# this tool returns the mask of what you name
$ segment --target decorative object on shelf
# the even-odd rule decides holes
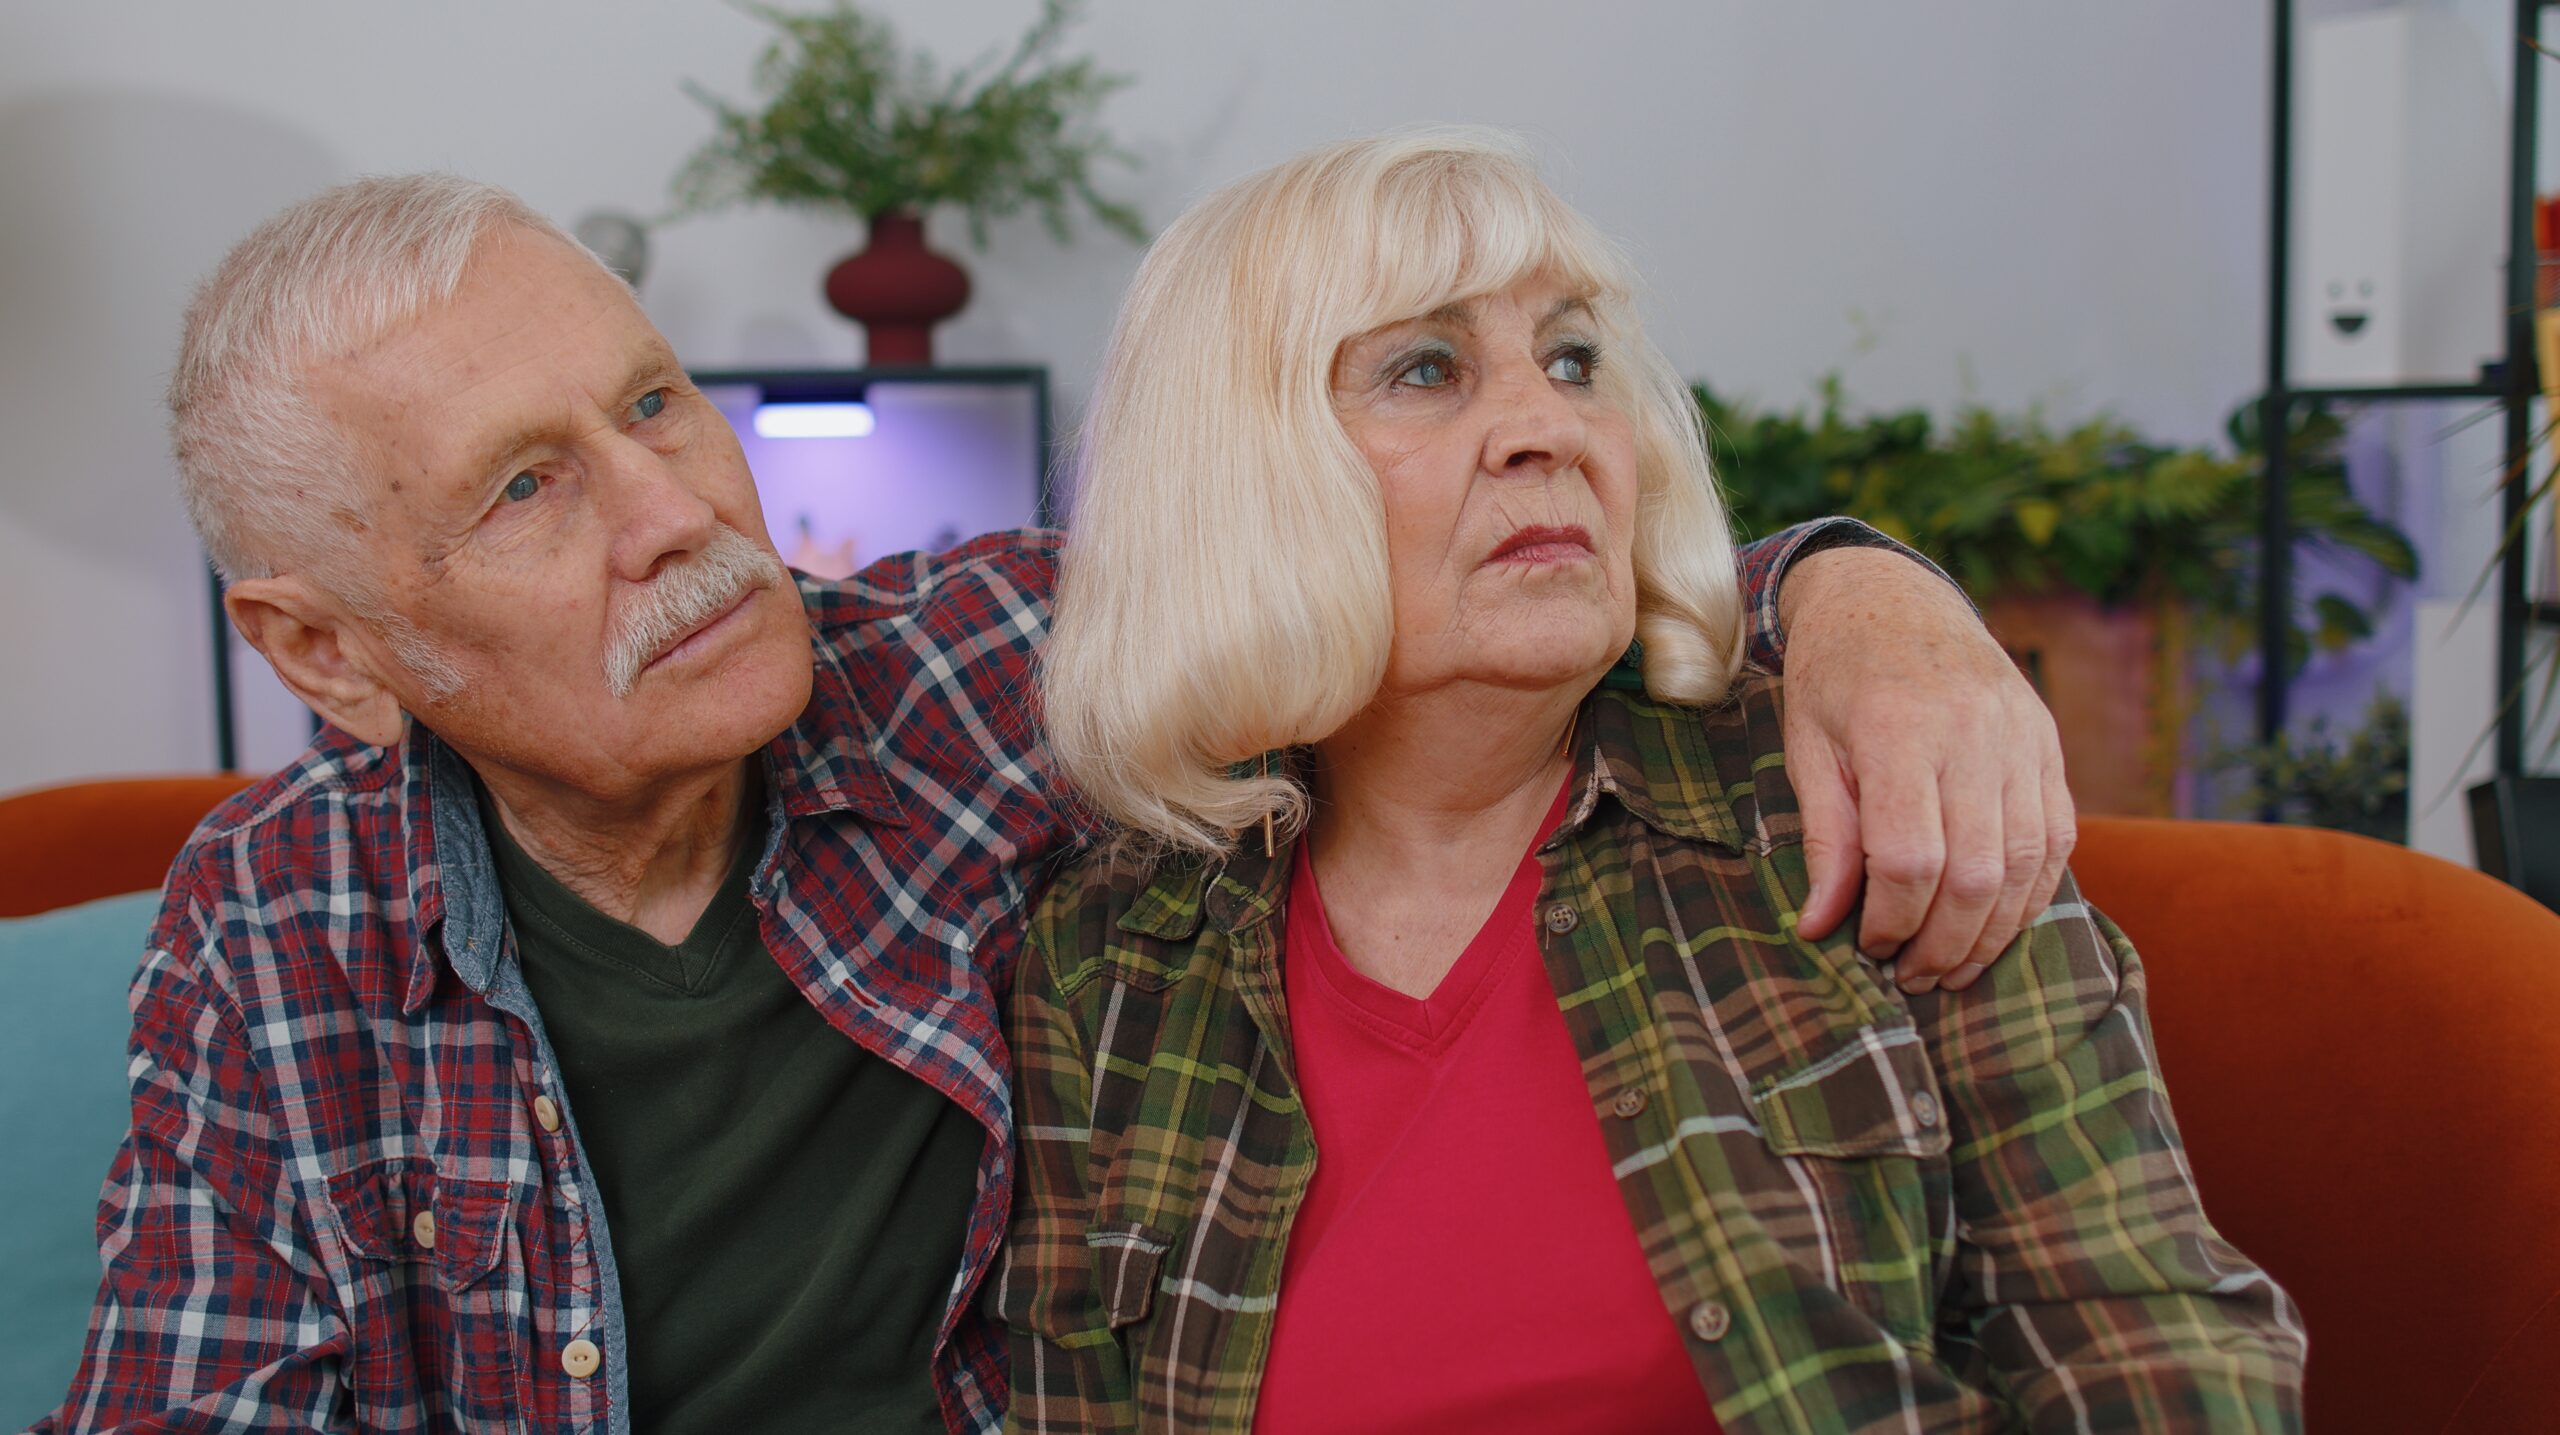
[[[634,290],[638,290],[646,274],[649,257],[649,242],[645,222],[620,210],[594,210],[577,220],[571,231],[573,237]]]
[[[2298,164],[2293,171],[2298,254],[2291,318],[2291,379],[2297,387],[2470,382],[2502,344],[2500,304],[2501,116],[2487,45],[2478,30],[2457,16],[2403,3],[2314,18],[2300,47]]]
[[[926,246],[922,217],[910,211],[891,211],[871,217],[869,246],[831,268],[824,282],[824,294],[834,309],[865,326],[870,365],[930,365],[932,327],[964,308],[971,291],[969,276],[960,265]]]
[[[1941,429],[1924,410],[1852,416],[1836,376],[1824,380],[1815,413],[1755,412],[1697,390],[1725,489],[1742,532],[1758,536],[1825,513],[1846,513],[1932,555],[1966,588],[2055,711],[2076,801],[2089,813],[2165,815],[2192,809],[2194,774],[2183,760],[2184,733],[2194,705],[2193,655],[2201,642],[2233,658],[2247,647],[2256,597],[2261,453],[2254,405],[2232,416],[2230,455],[2156,445],[2107,418],[2057,432],[2033,414],[2011,418],[1972,408]],[[2394,578],[2414,577],[2417,557],[2408,537],[2354,499],[2336,455],[2342,426],[2322,409],[2302,407],[2287,441],[2296,542],[2361,554]],[[2372,633],[2372,615],[2345,594],[2326,592],[2301,607],[2289,638],[2290,663],[2297,668],[2315,648],[2341,648]]]
[[[2303,734],[2226,753],[2220,764],[2248,774],[2252,809],[2276,812],[2281,821],[2348,832],[2400,844],[2408,842],[2409,811],[2410,731],[2407,709],[2398,696],[2387,691],[2377,695],[2367,709],[2364,726],[2341,736],[2332,736],[2326,716],[2313,716]]]
[[[2535,777],[2500,774],[2467,790],[2466,797],[2479,869],[2555,910],[2560,910],[2560,777]]]
[[[872,364],[930,363],[930,327],[965,304],[969,290],[966,272],[923,244],[922,220],[935,206],[954,206],[966,215],[973,246],[986,247],[990,221],[1031,209],[1060,244],[1068,241],[1076,211],[1135,242],[1146,237],[1137,213],[1096,188],[1095,170],[1106,162],[1135,167],[1097,122],[1100,104],[1128,80],[1099,70],[1090,58],[1060,58],[1058,45],[1079,11],[1078,0],[1045,0],[1039,18],[1001,63],[981,61],[944,75],[930,57],[904,51],[888,24],[842,0],[810,15],[754,4],[749,11],[781,32],[757,62],[754,85],[767,98],[762,110],[739,109],[691,83],[685,88],[714,115],[715,135],[683,165],[674,182],[680,213],[700,212],[740,202],[770,202],[848,214],[870,224],[870,246],[832,270],[824,286],[830,304],[868,327]]]

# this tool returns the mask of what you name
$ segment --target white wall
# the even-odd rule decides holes
[[[2256,385],[2261,356],[2265,12],[2255,2],[1944,0],[1931,4],[1690,0],[1585,5],[1319,0],[1257,5],[1100,0],[1075,41],[1137,79],[1109,114],[1147,168],[1119,185],[1160,222],[1201,189],[1326,138],[1427,119],[1494,122],[1531,134],[1564,192],[1632,245],[1653,283],[1656,332],[1677,362],[1728,390],[1790,403],[1833,367],[1870,403],[2043,402],[2060,417],[2108,407],[2165,438],[2203,441]],[[764,31],[733,9],[699,0],[577,4],[244,0],[216,7],[114,0],[12,0],[0,12],[0,652],[0,790],[88,773],[198,767],[210,762],[204,585],[171,491],[157,400],[187,288],[257,218],[314,187],[362,172],[445,166],[506,184],[563,219],[600,205],[655,212],[677,163],[707,130],[681,79],[740,96]],[[695,219],[663,230],[644,298],[683,354],[698,365],[858,361],[858,336],[817,300],[819,274],[860,238],[849,222],[768,212]],[[1072,416],[1135,251],[1105,236],[1059,251],[1026,221],[972,258],[955,223],[937,231],[977,274],[977,301],[942,333],[946,359],[1050,363]],[[997,44],[1032,13],[1030,1],[879,0],[910,37],[960,56]]]

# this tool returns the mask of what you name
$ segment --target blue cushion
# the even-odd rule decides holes
[[[59,1403],[75,1374],[99,1277],[94,1224],[99,1194],[131,1111],[125,1072],[130,1017],[126,998],[160,901],[156,891],[113,897],[37,916],[0,920],[0,1270],[0,1422],[0,1430],[20,1429]]]

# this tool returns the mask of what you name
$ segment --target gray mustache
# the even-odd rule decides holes
[[[724,524],[698,555],[661,574],[617,623],[607,646],[604,664],[608,688],[617,698],[629,695],[640,673],[684,634],[757,588],[787,583],[790,575],[777,558],[734,528]]]

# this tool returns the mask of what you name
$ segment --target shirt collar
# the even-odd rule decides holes
[[[1266,851],[1260,827],[1249,828],[1226,855],[1204,858],[1189,854],[1162,860],[1117,924],[1122,931],[1174,941],[1189,940],[1208,918],[1230,933],[1241,933],[1259,925],[1284,907],[1293,855],[1302,833],[1275,829],[1271,849]],[[1290,754],[1290,768],[1303,784],[1308,777],[1304,752]]]
[[[436,941],[456,974],[475,992],[485,995],[495,980],[504,939],[505,908],[493,856],[483,827],[472,774],[464,759],[426,730],[413,724],[409,746],[422,755],[429,798],[435,859],[430,872],[437,912],[443,924]],[[403,1007],[414,1012],[432,993],[432,969],[414,972]],[[430,944],[423,940],[415,945],[420,960],[432,962]],[[426,902],[420,901],[421,933],[432,928]]]
[[[813,614],[814,665],[812,695],[798,720],[767,747],[768,779],[783,817],[796,818],[839,810],[852,811],[877,824],[905,827],[913,823],[879,760],[887,742],[886,732],[861,705],[845,662],[860,655],[832,649],[821,642]],[[804,605],[820,590],[813,580],[802,579]]]
[[[1625,666],[1613,670],[1585,700],[1576,717],[1573,798],[1565,818],[1545,844],[1548,850],[1572,839],[1591,818],[1603,796],[1612,797],[1632,815],[1657,831],[1738,851],[1743,847],[1742,826],[1720,779],[1699,709],[1662,704],[1643,694],[1641,679]],[[1282,834],[1267,853],[1259,829],[1248,829],[1224,858],[1164,861],[1118,922],[1120,930],[1175,941],[1190,939],[1206,918],[1235,933],[1258,925],[1283,908],[1297,834]],[[1297,752],[1288,765],[1302,783],[1307,780],[1306,753]]]
[[[1621,664],[1586,699],[1577,717],[1574,799],[1550,846],[1565,840],[1589,820],[1603,794],[1613,796],[1637,820],[1668,835],[1740,851],[1743,844],[1742,827],[1714,759],[1706,724],[1699,709],[1661,703],[1644,694],[1639,674]]]

